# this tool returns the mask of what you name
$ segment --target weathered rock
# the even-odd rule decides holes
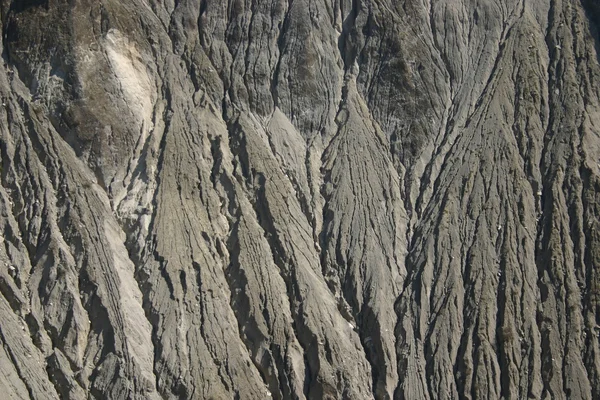
[[[501,1],[417,0],[235,0],[125,1],[0,0],[2,63],[0,67],[0,391],[7,399],[176,399],[287,399],[600,398],[600,40],[600,9],[593,0]]]

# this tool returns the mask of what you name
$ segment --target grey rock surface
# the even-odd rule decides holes
[[[2,62],[0,69],[0,399],[600,399],[600,6],[593,0],[93,0],[0,0]]]

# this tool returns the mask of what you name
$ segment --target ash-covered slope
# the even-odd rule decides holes
[[[592,0],[127,0],[0,0],[1,27],[0,106],[0,396],[4,399],[494,399],[600,399],[600,7]]]

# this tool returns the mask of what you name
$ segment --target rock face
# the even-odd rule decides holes
[[[0,68],[0,398],[14,399],[600,399],[600,8],[594,0],[74,0],[0,0],[2,64]]]

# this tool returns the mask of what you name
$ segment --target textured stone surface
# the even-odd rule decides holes
[[[162,0],[0,0],[2,64],[0,68],[0,394],[7,399],[505,399],[600,399],[600,7],[592,0]]]

